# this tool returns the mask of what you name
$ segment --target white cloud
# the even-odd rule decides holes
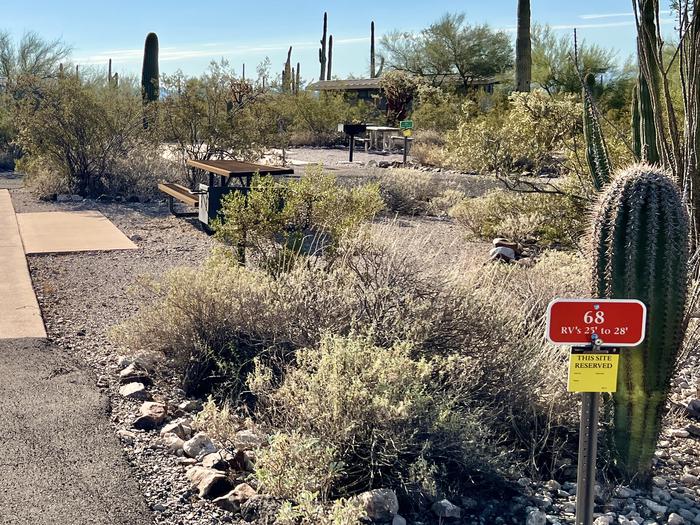
[[[633,17],[635,13],[631,12],[625,12],[623,13],[612,13],[590,14],[583,14],[578,17],[586,20],[591,19],[618,18],[619,17]],[[671,10],[663,10],[659,11],[660,15],[666,15],[670,14]]]
[[[243,45],[235,45],[220,43],[211,43],[199,44],[184,48],[175,47],[161,48],[159,54],[160,61],[165,62],[201,58],[213,58],[273,52],[286,51],[290,45],[297,50],[315,49],[319,44],[315,42],[295,42],[290,44],[278,44],[251,46]],[[136,62],[141,60],[143,56],[143,49],[127,49],[125,50],[114,50],[102,51],[74,58],[76,63],[86,65],[106,63],[111,58],[114,64]],[[350,45],[369,41],[369,37],[350,37],[334,39],[334,45]]]

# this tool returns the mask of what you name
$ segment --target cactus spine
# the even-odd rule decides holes
[[[689,220],[679,189],[663,171],[645,164],[637,164],[620,173],[602,194],[594,225],[593,245],[593,296],[604,298],[632,298],[641,300],[648,308],[646,340],[639,347],[621,349],[617,392],[613,395],[614,425],[611,434],[615,464],[627,480],[643,483],[648,480],[661,424],[662,412],[668,393],[670,380],[684,335],[689,253]]]
[[[331,80],[332,78],[332,64],[333,42],[333,38],[332,34],[329,38],[328,50],[327,73],[327,80]]]
[[[159,64],[158,59],[159,51],[158,36],[154,33],[149,33],[146,38],[144,50],[144,54],[142,72],[142,92],[144,103],[157,101],[159,97]]]
[[[596,190],[600,191],[604,185],[610,181],[610,176],[611,168],[608,154],[593,98],[593,94],[595,87],[595,76],[589,73],[585,76],[582,96],[583,100],[583,122],[584,138],[586,146],[586,157],[593,184]]]
[[[319,51],[320,73],[319,80],[323,81],[326,77],[326,68],[327,58],[326,54],[327,42],[327,14],[328,13],[324,12],[323,23],[323,32],[321,42],[321,47]]]

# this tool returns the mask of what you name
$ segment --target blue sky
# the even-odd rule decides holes
[[[369,61],[369,28],[371,19],[375,20],[378,36],[393,29],[418,30],[433,22],[446,12],[464,12],[470,22],[486,22],[496,28],[514,31],[517,0],[403,0],[312,1],[308,0],[191,0],[105,1],[85,0],[35,0],[30,3],[13,0],[0,0],[0,28],[19,36],[26,30],[34,30],[46,38],[62,38],[73,47],[74,61],[83,65],[106,65],[107,59],[112,57],[115,70],[122,74],[139,73],[144,37],[151,30],[159,35],[161,54],[161,71],[168,73],[181,69],[190,75],[202,72],[211,60],[226,57],[239,72],[242,63],[246,63],[247,73],[253,73],[257,64],[269,55],[275,72],[282,69],[288,45],[294,45],[293,61],[301,63],[302,78],[310,81],[318,76],[318,41],[321,35],[323,10],[329,12],[329,32],[334,35],[334,73],[342,77],[351,73],[359,77],[366,74]],[[547,23],[569,35],[576,26],[581,38],[618,50],[620,61],[634,52],[634,31],[630,0],[589,0],[585,2],[565,0],[532,0],[533,21]],[[665,20],[669,32],[673,27],[672,21]]]

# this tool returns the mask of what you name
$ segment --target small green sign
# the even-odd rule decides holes
[[[403,120],[405,121],[400,121],[400,129],[413,129],[413,121],[411,120]]]

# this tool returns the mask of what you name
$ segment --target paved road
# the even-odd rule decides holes
[[[120,445],[109,423],[107,398],[96,388],[94,379],[88,372],[79,369],[73,359],[40,339],[0,340],[0,525],[75,525],[92,524],[137,525],[153,523],[141,493],[122,454]]]

